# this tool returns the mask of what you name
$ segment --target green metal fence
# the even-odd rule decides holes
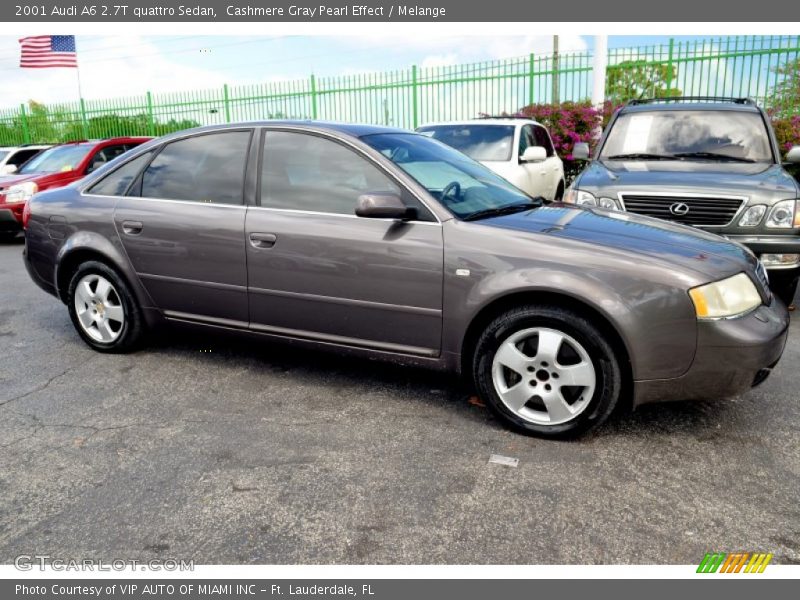
[[[0,145],[128,135],[159,135],[188,127],[234,121],[287,118],[364,122],[412,128],[427,122],[469,118],[487,114],[514,113],[527,104],[589,100],[593,83],[592,54],[572,53],[555,57],[534,55],[486,62],[426,68],[412,67],[396,71],[335,77],[313,77],[301,80],[169,93],[145,93],[140,96],[47,105],[32,103],[12,109],[0,110]],[[795,115],[800,109],[797,67],[800,56],[800,36],[740,36],[704,40],[674,41],[665,44],[609,50],[606,98],[619,103],[634,97],[661,95],[720,95],[756,98],[762,105]]]

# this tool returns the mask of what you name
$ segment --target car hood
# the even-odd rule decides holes
[[[649,257],[655,260],[664,261],[703,274],[709,281],[720,279],[748,268],[755,268],[758,260],[745,247],[716,235],[688,227],[634,214],[560,203],[553,203],[537,209],[483,220],[478,223],[495,227],[546,235],[558,238],[584,242],[592,249],[602,246],[630,252],[635,257]]]
[[[64,179],[66,174],[67,178],[71,172],[59,172],[55,173],[36,173],[4,176],[0,177],[0,194],[13,185],[29,181],[33,181],[37,183],[40,189],[46,185]]]
[[[780,165],[759,163],[739,163],[704,161],[595,161],[582,173],[576,187],[582,189],[622,188],[622,191],[641,191],[651,187],[664,192],[722,193],[738,196],[753,196],[760,195],[794,197],[800,190],[796,181]]]

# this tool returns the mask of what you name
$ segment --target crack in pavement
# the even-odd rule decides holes
[[[80,365],[75,365],[67,368],[48,379],[47,381],[31,390],[19,395],[10,398],[0,402],[0,407],[23,399],[36,393],[47,389],[54,381],[67,374],[71,370]]]

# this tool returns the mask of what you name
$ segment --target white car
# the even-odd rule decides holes
[[[20,166],[44,150],[50,148],[52,145],[39,145],[30,144],[14,147],[0,147],[0,175],[7,175],[16,173]]]
[[[483,164],[531,196],[540,196],[550,200],[562,200],[565,188],[563,164],[555,151],[550,135],[546,128],[534,120],[522,118],[506,118],[500,117],[441,123],[428,124],[418,128],[417,132],[434,138],[460,151]]]

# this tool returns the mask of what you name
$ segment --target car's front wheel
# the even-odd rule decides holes
[[[614,350],[604,334],[589,320],[575,312],[557,307],[524,306],[507,312],[491,322],[478,341],[473,362],[474,382],[481,396],[506,423],[523,432],[546,437],[569,437],[578,435],[603,422],[613,411],[621,392],[622,378],[619,362]]]
[[[68,289],[67,303],[71,319],[78,333],[89,346],[100,352],[121,353],[131,351],[141,339],[143,332],[143,320],[138,305],[126,282],[109,266],[101,262],[89,261],[80,265],[71,278]]]
[[[769,275],[770,287],[774,294],[784,302],[788,306],[793,303],[797,291],[798,283],[798,278],[800,274],[797,269],[791,269],[787,270],[775,270],[769,271]]]

